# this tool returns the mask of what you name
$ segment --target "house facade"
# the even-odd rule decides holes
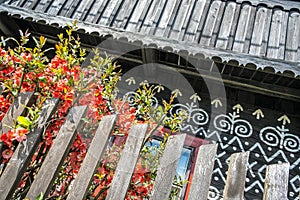
[[[50,43],[56,40],[56,35],[64,29],[65,25],[77,19],[79,28],[78,33],[84,46],[88,48],[97,47],[113,55],[118,63],[122,66],[124,73],[120,87],[122,96],[135,98],[134,91],[139,87],[139,83],[146,80],[150,83],[162,85],[167,89],[153,100],[153,106],[159,106],[160,99],[175,89],[180,89],[180,94],[173,106],[173,114],[184,109],[190,116],[180,130],[189,134],[194,142],[199,140],[218,143],[218,150],[208,199],[222,199],[230,155],[235,152],[250,151],[250,155],[245,190],[245,199],[262,199],[266,166],[275,163],[290,162],[290,170],[288,199],[299,199],[300,149],[300,1],[296,0],[172,0],[59,0],[55,1],[45,0],[8,0],[0,4],[0,35],[18,37],[19,29],[24,30],[29,29],[33,36],[46,35]],[[188,179],[192,172],[193,153],[188,153],[184,170]],[[193,145],[187,143],[185,147],[193,152]]]

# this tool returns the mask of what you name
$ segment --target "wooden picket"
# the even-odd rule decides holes
[[[189,195],[189,199],[192,200],[206,199],[208,195],[209,191],[210,182],[213,171],[215,157],[217,150],[218,145],[216,144],[208,144],[206,145],[202,145],[199,150],[196,161],[196,165],[191,184],[191,187]]]
[[[61,128],[39,171],[36,176],[26,196],[30,199],[35,199],[40,194],[47,195],[76,136],[77,129],[80,127],[82,119],[85,115],[87,107],[83,106],[79,106],[71,109],[64,124]],[[38,124],[28,135],[27,139],[18,145],[12,157],[0,177],[0,199],[9,199],[11,198],[33,155],[41,139],[45,126],[49,121],[58,104],[58,99],[50,99],[46,101],[38,120]],[[116,115],[105,116],[100,123],[76,178],[67,198],[69,200],[85,199],[88,189],[98,165],[107,145],[117,117]],[[132,126],[119,162],[112,182],[109,188],[107,199],[124,199],[141,149],[144,142],[148,126],[144,124]],[[153,190],[151,194],[151,199],[156,200],[167,200],[170,193],[177,166],[182,150],[186,134],[178,134],[180,135],[170,136],[168,140],[159,164]],[[200,147],[197,157],[188,198],[192,200],[203,200],[207,199],[217,148],[217,144],[207,144]],[[223,197],[224,200],[232,200],[243,199],[249,154],[251,152],[242,152],[233,154],[230,159],[229,167]],[[267,169],[263,199],[266,200],[287,199],[289,167],[288,163],[278,164],[269,165]],[[34,97],[32,93],[22,93],[17,98],[2,121],[2,125],[0,128],[1,133],[8,130],[5,125],[12,125],[17,117],[25,113],[25,109],[24,105],[29,105]]]
[[[267,167],[265,181],[264,193],[263,200],[282,200],[287,199],[288,188],[289,168],[290,167],[289,163],[284,163],[282,164],[278,164],[270,165]]]
[[[81,122],[81,118],[84,117],[87,110],[87,106],[83,106],[79,107],[75,107],[71,109],[64,124],[61,128],[52,146],[47,155],[43,164],[31,186],[27,194],[27,198],[31,199],[35,199],[38,195],[42,193],[43,195],[47,196],[52,184],[54,181],[56,176],[60,169],[64,159],[66,157],[69,150],[76,136],[76,131],[79,127]]]
[[[12,196],[20,181],[30,162],[33,155],[42,139],[42,135],[45,129],[46,124],[50,119],[52,115],[55,111],[57,107],[58,103],[58,99],[50,99],[46,101],[38,119],[37,118],[38,123],[37,127],[34,128],[32,132],[28,134],[27,140],[24,141],[19,144],[7,165],[9,167],[5,168],[5,169],[0,178],[0,199],[8,199]]]
[[[20,93],[15,99],[14,101],[5,115],[0,124],[0,135],[1,135],[11,129],[9,128],[12,127],[13,127],[14,121],[16,121],[18,116],[23,116],[26,110],[26,106],[30,106],[34,101],[34,93]],[[0,155],[2,158],[2,142],[0,142]]]
[[[79,171],[78,175],[70,192],[68,196],[67,200],[84,199],[87,193],[90,184],[100,161],[100,159],[104,152],[106,147],[109,140],[109,137],[113,129],[113,126],[116,119],[116,115],[112,115],[110,116],[105,116],[101,121],[99,125],[95,135],[92,141],[86,156]]]
[[[151,199],[151,200],[168,199],[171,190],[172,184],[175,174],[179,159],[180,159],[181,152],[183,148],[184,142],[186,136],[185,134],[181,134],[181,135],[170,136],[168,140],[163,154],[160,160],[160,164],[158,168],[157,175],[155,180],[155,184],[152,192]]]
[[[137,125],[132,127],[130,131],[123,151],[117,167],[112,181],[110,191],[109,189],[108,195],[106,199],[110,200],[123,199],[125,198],[127,190],[128,187],[131,179],[132,174],[134,171],[135,166],[138,159],[138,156],[142,146],[148,126],[145,124],[141,124],[143,125]]]
[[[240,153],[236,153],[232,155],[231,154],[228,172],[225,186],[224,191],[224,195],[223,199],[226,200],[239,200],[244,199],[244,190],[246,178],[248,160],[249,158],[249,152],[244,152]]]

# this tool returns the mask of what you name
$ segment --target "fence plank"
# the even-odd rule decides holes
[[[0,199],[7,199],[11,198],[21,179],[23,174],[26,170],[26,169],[29,164],[34,153],[42,138],[42,135],[44,131],[45,127],[47,123],[51,118],[51,117],[56,110],[59,100],[57,99],[50,99],[45,101],[43,108],[37,121],[37,126],[28,134],[27,139],[20,143],[17,147],[2,175],[0,178]]]
[[[88,190],[93,177],[98,166],[101,158],[104,152],[106,147],[109,140],[109,137],[112,131],[114,123],[116,119],[116,115],[112,115],[110,116],[105,116],[100,123],[97,130],[95,135],[92,141],[86,156],[82,164],[77,177],[71,190],[68,196],[67,200],[72,200],[85,199],[86,194]]]
[[[264,191],[263,200],[286,200],[287,198],[288,189],[289,169],[290,164],[288,163],[285,163],[281,164],[275,164],[267,166],[266,175],[264,189]]]
[[[106,200],[111,200],[124,199],[134,170],[143,142],[148,126],[147,124],[140,124],[142,125],[137,125],[132,127],[130,131],[121,157],[117,166],[111,186],[108,192],[108,194]]]
[[[28,199],[34,199],[41,193],[46,197],[52,184],[55,179],[56,174],[58,173],[63,163],[64,158],[66,157],[69,150],[76,136],[76,131],[81,123],[81,118],[85,115],[87,108],[86,106],[78,106],[80,107],[75,107],[71,109],[67,117],[66,121],[59,131],[55,140],[45,159],[43,164],[31,186],[27,195]]]
[[[247,171],[247,167],[249,156],[249,152],[241,152],[243,153],[238,153],[232,154],[230,158],[230,162],[227,176],[226,183],[224,190],[224,200],[239,200],[244,199],[244,192],[246,175]]]
[[[192,200],[207,199],[212,174],[213,170],[215,157],[217,150],[218,145],[216,144],[208,144],[206,145],[202,145],[199,150],[196,161],[194,173],[192,179],[190,192],[187,199]]]
[[[8,111],[5,115],[1,122],[0,127],[0,134],[7,132],[14,124],[14,121],[16,121],[17,117],[23,115],[26,110],[25,106],[29,106],[33,103],[34,99],[34,93],[28,92],[26,93],[20,93],[16,98],[10,107]]]
[[[20,93],[14,100],[9,109],[2,120],[0,124],[0,135],[1,135],[11,129],[12,128],[9,128],[14,126],[14,122],[16,121],[18,116],[24,115],[26,111],[26,105],[27,107],[31,106],[35,99],[34,97],[34,93],[28,92],[26,93]],[[3,145],[2,140],[0,143],[0,157],[2,157]]]
[[[5,88],[1,82],[0,84],[0,96]]]
[[[172,186],[172,184],[174,177],[176,173],[176,169],[180,158],[186,135],[187,134],[180,134],[182,135],[178,135],[170,136],[168,140],[162,156],[160,160],[160,164],[158,168],[157,175],[155,179],[154,187],[152,192],[151,199],[152,200],[167,200],[169,197]]]

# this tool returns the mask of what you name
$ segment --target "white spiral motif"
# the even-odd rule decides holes
[[[283,147],[287,150],[291,152],[298,152],[300,149],[300,141],[299,137],[296,136],[291,134],[286,134],[284,138],[283,145]]]
[[[226,115],[222,114],[217,116],[216,116],[214,120],[214,125],[216,129],[222,132],[230,132],[232,125],[232,123],[230,117]]]
[[[196,109],[192,111],[193,112],[189,114],[192,115],[192,119],[195,124],[198,125],[204,125],[208,123],[209,119],[208,113],[202,109]]]
[[[132,91],[128,92],[123,96],[123,100],[124,98],[129,104],[129,106],[135,106],[135,102],[139,99],[140,99],[140,95],[136,92]],[[150,101],[151,101],[151,105],[154,109],[157,108],[157,107],[159,103],[158,104],[158,99],[156,97],[152,97]]]
[[[129,106],[135,106],[135,104],[136,100],[140,98],[140,95],[133,91],[129,91],[131,92],[127,92],[123,97],[123,99],[125,99],[129,104]]]
[[[234,124],[234,133],[239,136],[242,137],[248,137],[252,135],[253,130],[251,125],[248,121],[239,119],[240,120],[236,120]]]
[[[193,107],[182,104],[176,104],[171,108],[170,113],[172,114],[176,114],[176,115],[180,114],[180,112],[184,111],[187,115],[187,124],[189,123],[193,123],[193,125],[200,125],[202,126],[207,124],[209,120],[209,116],[207,112],[204,110],[200,108],[193,108]]]
[[[152,97],[150,101],[151,101],[151,106],[155,109],[158,107],[159,103],[158,104],[158,99],[156,97]]]
[[[276,128],[272,127],[266,127],[262,129],[261,128],[260,135],[260,139],[266,144],[270,146],[271,146],[275,147],[280,145],[281,136],[279,131]]]
[[[220,200],[220,193],[216,187],[210,186],[209,189],[209,191],[207,199],[210,200]]]
[[[238,115],[231,115],[233,114],[226,115],[223,114],[216,116],[214,120],[214,125],[216,129],[222,132],[228,133],[230,134],[234,134],[241,137],[247,137],[251,136],[253,132],[253,128],[251,124],[247,121],[242,119],[235,119],[240,116]]]
[[[188,113],[188,107],[186,105],[180,104],[175,104],[175,106],[174,104],[170,110],[170,112],[173,116],[174,114],[178,115],[182,112],[184,112]]]

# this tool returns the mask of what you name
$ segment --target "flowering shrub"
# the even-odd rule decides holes
[[[76,22],[67,29],[65,34],[58,34],[59,43],[55,45],[55,56],[51,59],[47,57],[47,52],[54,49],[44,49],[47,39],[42,36],[38,39],[33,38],[35,45],[34,49],[27,47],[30,36],[29,32],[21,33],[20,42],[12,38],[2,39],[0,46],[0,79],[3,89],[0,98],[0,121],[3,118],[14,98],[21,92],[34,92],[37,97],[34,105],[27,108],[28,112],[27,116],[19,116],[14,126],[0,138],[4,146],[2,153],[1,162],[4,167],[12,155],[18,143],[23,141],[35,125],[43,103],[48,98],[60,98],[59,108],[53,117],[43,136],[43,139],[15,193],[14,198],[23,198],[40,167],[58,132],[70,108],[77,105],[88,105],[88,111],[83,128],[79,132],[47,198],[58,198],[63,199],[67,196],[72,182],[76,176],[87,151],[91,139],[99,122],[103,116],[115,113],[119,115],[113,135],[115,142],[110,145],[102,159],[88,194],[88,199],[104,199],[111,183],[115,169],[131,125],[138,123],[150,123],[150,131],[145,142],[151,140],[151,135],[155,130],[160,131],[165,138],[159,147],[144,146],[129,188],[126,199],[141,199],[148,198],[153,185],[159,156],[169,134],[164,132],[160,125],[166,125],[174,132],[178,131],[178,124],[182,122],[184,116],[169,116],[168,112],[176,95],[172,95],[169,102],[164,101],[164,106],[156,110],[151,107],[151,98],[162,88],[143,84],[137,92],[141,97],[131,108],[125,99],[116,99],[116,85],[121,75],[119,67],[110,57],[101,58],[99,50],[94,50],[95,56],[90,61],[90,65],[84,68],[80,67],[85,58],[86,51],[80,47],[80,40],[73,35],[76,28]],[[15,48],[7,48],[5,45],[8,40],[13,40],[17,44]],[[157,153],[153,154],[156,149]]]

